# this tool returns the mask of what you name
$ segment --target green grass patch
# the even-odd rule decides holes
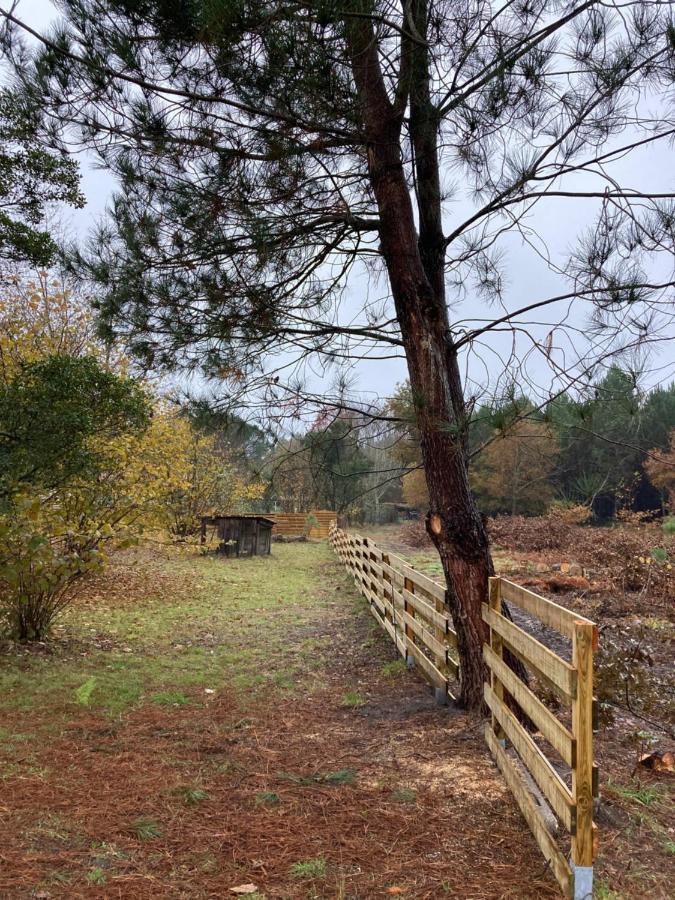
[[[415,790],[405,787],[392,790],[391,799],[398,803],[407,804],[414,804],[417,800],[417,793]]]
[[[116,564],[127,573],[137,571],[148,594],[134,597],[133,603],[99,597],[99,602],[84,608],[74,603],[58,622],[54,652],[48,656],[5,658],[0,676],[0,708],[24,711],[51,709],[50,724],[59,732],[70,715],[66,708],[73,704],[118,718],[144,702],[182,706],[189,702],[190,687],[227,688],[245,695],[263,689],[273,691],[314,690],[317,678],[307,678],[329,639],[307,637],[302,628],[322,619],[326,605],[334,599],[323,583],[322,566],[333,557],[325,544],[275,546],[273,559],[225,560],[221,558],[182,556],[159,558],[142,548],[127,552],[111,564],[110,583],[114,584]],[[91,649],[73,656],[66,643],[57,643],[62,638],[79,640]],[[92,636],[113,635],[115,643],[113,650],[102,650]],[[288,640],[296,629],[297,641]]]
[[[175,794],[189,806],[195,806],[209,799],[209,795],[207,791],[201,788],[186,786],[182,786],[176,789]]]
[[[96,676],[90,676],[75,692],[75,696],[78,704],[88,706],[90,702],[91,696],[96,686],[97,682]]]
[[[140,818],[135,821],[132,826],[132,832],[138,839],[144,841],[162,837],[162,831],[158,823],[154,819]]]
[[[320,782],[331,785],[351,785],[355,783],[357,778],[357,773],[351,767],[337,771],[328,773],[320,777]]]
[[[594,895],[597,900],[622,900],[621,895],[610,888],[609,884],[603,879],[599,879],[595,881],[594,890]]]
[[[154,704],[162,706],[183,706],[190,703],[190,699],[183,693],[179,692],[166,691],[153,694],[151,699]]]
[[[394,661],[384,664],[381,668],[382,676],[388,679],[394,679],[399,678],[407,672],[406,662],[402,659]]]
[[[357,773],[352,768],[346,768],[338,771],[318,774],[310,776],[302,776],[294,773],[282,772],[278,773],[277,777],[279,780],[301,785],[325,784],[332,785],[350,785],[356,783]]]
[[[340,705],[345,708],[359,708],[365,705],[366,701],[358,691],[349,690],[343,696]]]
[[[325,858],[315,858],[297,862],[291,866],[290,870],[291,874],[297,878],[307,879],[318,878],[323,878],[326,876],[327,866]]]
[[[94,867],[87,872],[86,878],[88,882],[94,885],[104,885],[107,881],[107,877],[105,871],[100,867]]]
[[[649,807],[663,799],[661,792],[656,787],[648,786],[643,787],[630,785],[622,785],[612,782],[608,782],[605,789],[616,795],[645,807]]]

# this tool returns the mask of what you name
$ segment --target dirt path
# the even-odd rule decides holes
[[[271,666],[267,680],[205,688],[201,684],[187,690],[188,703],[140,702],[116,718],[91,708],[75,709],[64,700],[60,730],[39,746],[31,743],[31,769],[6,778],[0,806],[0,898],[209,898],[233,896],[231,887],[256,884],[254,898],[375,898],[399,895],[408,898],[542,898],[559,896],[554,882],[483,746],[480,724],[455,711],[437,708],[426,685],[399,664],[389,644],[326,549],[320,547],[312,558],[316,579],[299,619],[288,604],[284,614],[292,620],[279,634],[277,609],[256,610],[226,647],[231,656],[244,640],[263,650]],[[7,727],[39,727],[40,712],[8,710]],[[218,647],[218,622],[207,633]]]

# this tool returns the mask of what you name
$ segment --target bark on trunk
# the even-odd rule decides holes
[[[449,326],[444,286],[444,258],[435,114],[428,96],[428,62],[424,47],[409,47],[405,76],[410,78],[410,117],[414,148],[420,230],[418,235],[409,189],[404,175],[400,143],[404,104],[389,101],[379,62],[377,42],[370,21],[347,19],[345,27],[366,139],[370,180],[379,209],[381,246],[404,344],[430,501],[427,529],[439,553],[447,583],[449,606],[457,633],[461,668],[460,704],[473,709],[482,705],[484,670],[481,648],[489,633],[481,618],[481,604],[487,600],[491,564],[486,531],[469,488],[466,448],[466,418],[461,377]],[[419,34],[426,33],[426,5],[415,4]]]

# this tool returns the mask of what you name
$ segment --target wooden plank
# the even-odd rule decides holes
[[[579,621],[591,626],[597,640],[597,630],[595,624],[589,620],[559,605],[552,601],[506,579],[500,577],[502,598],[536,616],[543,622],[571,639],[574,637],[575,622]]]
[[[484,659],[498,680],[536,725],[544,738],[551,744],[568,765],[574,766],[576,742],[572,734],[558,719],[497,655],[491,647],[484,645],[483,650]],[[499,697],[499,693],[495,689],[495,693]]]
[[[577,753],[576,764],[572,772],[572,791],[577,807],[577,827],[572,842],[572,859],[575,865],[587,867],[593,864],[593,700],[593,653],[594,631],[593,625],[579,620],[575,625],[573,644],[573,663],[578,673],[577,693],[572,708],[572,725],[577,744]]]
[[[497,615],[502,615],[501,588],[500,578],[489,577],[489,607]],[[503,653],[503,643],[501,638],[495,630],[490,627],[490,641],[491,651],[495,658],[502,659]],[[500,701],[504,701],[504,691],[502,683],[498,678],[495,669],[491,669],[490,680],[492,689]],[[498,739],[504,739],[504,732],[494,714],[491,717],[492,731]]]
[[[447,645],[439,641],[425,628],[423,623],[415,619],[403,610],[399,610],[397,614],[400,619],[427,648],[437,657],[436,666],[440,669],[438,657],[440,657],[441,666],[447,666],[456,678],[459,671],[459,666],[457,661],[452,658],[449,654]]]
[[[489,724],[485,725],[485,738],[494,759],[518,805],[544,857],[547,860],[566,898],[571,898],[573,889],[573,875],[565,857],[547,828],[542,815],[534,799],[531,795],[512,761],[506,752],[500,745]]]
[[[382,566],[383,572],[387,574],[392,582],[400,586],[403,586],[405,580],[404,575],[389,564],[383,561]]]
[[[484,686],[484,695],[487,704],[530,773],[547,799],[556,815],[569,831],[573,832],[575,828],[575,809],[570,791],[538,747],[513,714],[497,697],[487,682]]]
[[[379,597],[371,590],[364,585],[363,590],[366,597],[372,604],[376,606],[382,615],[384,615],[385,609],[383,604]]]
[[[457,678],[458,672],[458,666],[455,665],[455,660],[449,657],[446,637],[451,629],[447,619],[444,626],[437,625],[434,630],[436,639],[444,649],[437,656],[436,664],[441,668],[451,666],[453,673]],[[438,597],[431,600],[435,607],[436,612],[440,614],[446,614],[447,612],[445,604],[445,600],[440,600]]]
[[[443,629],[445,633],[450,633],[454,638],[455,634],[451,627],[449,614],[438,612],[424,600],[416,595],[404,589],[402,592],[404,599],[415,608],[415,611],[428,620],[433,625]]]
[[[444,687],[447,691],[447,679],[429,659],[425,656],[423,652],[411,639],[407,639],[406,642],[407,651],[415,658],[416,662],[434,686]]]
[[[557,686],[570,702],[574,699],[576,688],[576,670],[553,652],[513,623],[492,611],[487,605],[483,604],[483,620],[496,631],[507,645],[521,654],[527,662]]]
[[[447,647],[436,639],[426,626],[426,623],[421,620],[416,619],[404,610],[399,610],[398,614],[402,622],[407,626],[409,631],[422,641],[433,653],[441,655],[445,660],[445,655]]]
[[[413,586],[409,579],[405,577],[404,582],[404,590],[402,591],[404,599],[404,606],[403,610],[408,616],[412,618],[412,612],[413,608],[410,604],[409,597],[414,597],[413,590]],[[413,633],[409,625],[405,624],[405,629],[406,647],[408,643],[412,643]]]
[[[390,564],[403,575],[408,578],[417,586],[428,592],[433,597],[437,597],[445,602],[445,586],[416,570],[400,557],[390,554]]]

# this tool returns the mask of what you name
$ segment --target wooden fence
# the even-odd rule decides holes
[[[264,513],[265,517],[272,520],[275,524],[273,533],[288,536],[298,536],[307,532],[307,521],[310,516],[316,520],[317,524],[309,530],[309,537],[323,539],[329,536],[330,529],[336,518],[336,512],[324,510],[311,510],[307,512],[293,513]]]
[[[410,665],[416,664],[426,678],[435,687],[437,701],[444,704],[449,693],[449,683],[456,678],[459,670],[456,654],[456,637],[445,602],[445,590],[443,586],[413,568],[398,556],[381,551],[372,540],[332,527],[329,539],[340,560],[347,566],[354,578],[357,588],[368,601],[371,612],[393,640],[398,650]]]
[[[597,646],[597,629],[593,622],[503,578],[491,578],[489,602],[483,605],[483,618],[490,630],[490,643],[483,648],[490,681],[485,685],[485,701],[492,717],[485,730],[485,738],[492,755],[564,893],[574,900],[592,900],[593,860],[597,845],[593,814],[593,799],[597,794],[597,770],[593,762],[593,653]],[[459,674],[456,637],[445,602],[445,587],[411,567],[403,558],[382,551],[371,539],[343,531],[334,524],[328,537],[337,555],[353,575],[357,588],[369,602],[370,610],[410,664],[415,663],[436,690],[437,699],[442,702],[450,694],[449,685]],[[571,659],[567,661],[503,614],[502,601],[523,611],[529,626],[543,624],[571,641]],[[522,662],[532,677],[528,685],[519,679],[504,659],[505,649]],[[571,836],[570,862],[557,837],[559,826]],[[538,689],[554,698],[562,712],[558,715],[534,692]],[[535,734],[521,723],[525,716],[539,729]],[[550,761],[541,745],[553,750],[554,764]]]
[[[484,646],[484,658],[490,672],[490,682],[485,684],[485,701],[491,713],[491,722],[486,726],[485,737],[494,758],[565,895],[580,900],[592,897],[593,863],[596,847],[592,799],[597,795],[598,773],[593,761],[593,653],[597,646],[597,629],[593,622],[503,578],[490,579],[489,603],[483,605],[483,618],[490,628],[490,644]],[[560,634],[571,641],[571,657],[569,661],[551,650],[502,614],[503,601]],[[570,863],[549,828],[541,805],[528,789],[520,774],[521,765],[529,772],[558,822],[571,837]],[[562,712],[556,716],[533,690],[535,684],[525,685],[504,662],[505,648],[522,661],[538,685],[554,698]],[[536,736],[524,727],[513,706],[528,716],[538,730]],[[554,764],[548,759],[553,750]]]

